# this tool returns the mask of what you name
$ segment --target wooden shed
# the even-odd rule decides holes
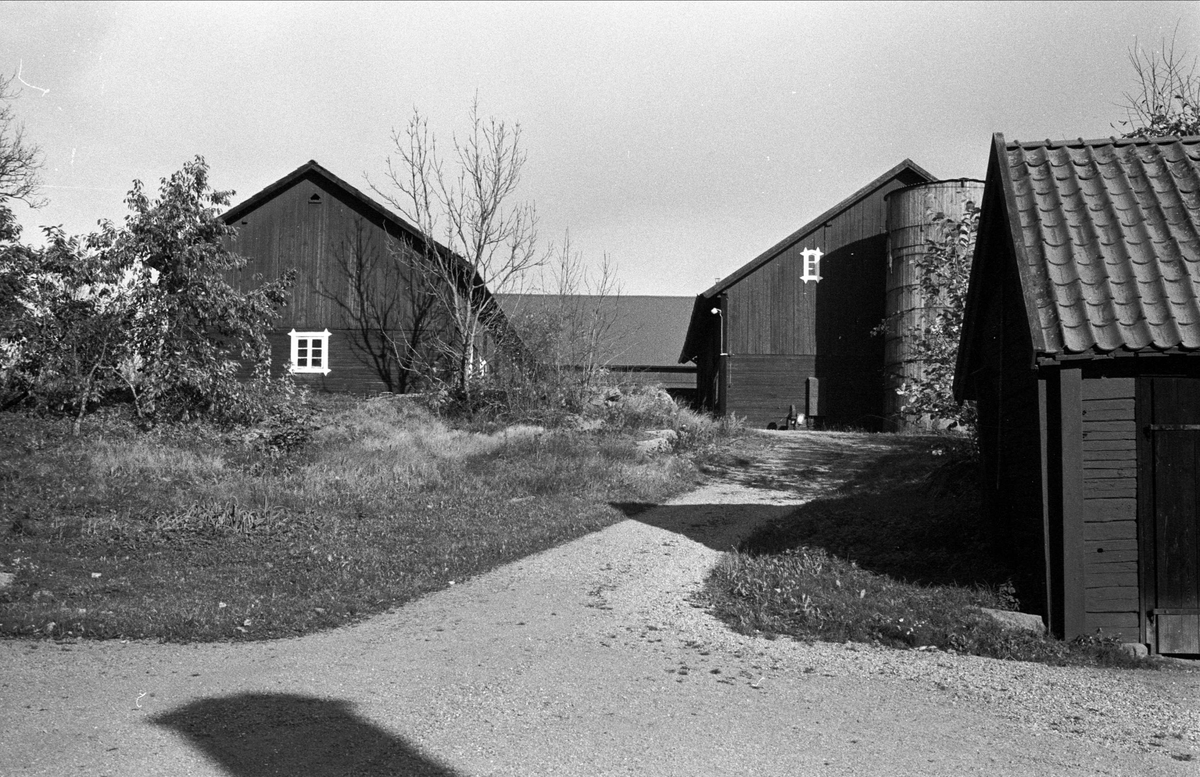
[[[784,421],[791,405],[817,426],[881,427],[884,414],[883,339],[872,332],[884,319],[887,260],[887,194],[907,186],[934,181],[934,177],[907,158],[722,280],[696,298],[679,362],[697,364],[697,399],[701,407],[719,414],[737,414],[756,427]]]
[[[229,210],[222,218],[237,230],[230,248],[248,260],[241,277],[277,278],[289,270],[296,270],[296,281],[286,308],[270,334],[272,364],[291,371],[299,382],[324,390],[362,393],[413,390],[399,376],[396,364],[382,364],[381,332],[394,339],[409,335],[416,325],[431,331],[447,323],[432,296],[435,290],[414,274],[416,263],[396,262],[397,255],[423,245],[420,233],[406,221],[312,160]]]
[[[998,541],[1010,550],[1022,576],[1018,593],[1026,607],[1041,605],[1052,631],[1065,638],[1100,631],[1169,654],[1200,654],[1200,262],[1200,137],[1013,143],[994,136],[955,379],[956,397],[977,400],[987,511]]]

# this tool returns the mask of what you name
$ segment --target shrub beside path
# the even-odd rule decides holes
[[[732,633],[693,599],[718,556],[759,523],[779,515],[882,449],[877,437],[781,432],[765,458],[659,507],[623,506],[631,520],[436,593],[359,625],[288,641],[183,646],[142,643],[0,642],[0,773],[7,775],[462,775],[1038,775],[1194,775],[1200,772],[1200,673],[1061,668],[946,654],[749,637]]]

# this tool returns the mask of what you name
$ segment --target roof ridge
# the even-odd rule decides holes
[[[238,204],[230,208],[221,216],[227,223],[240,217],[264,202],[281,193],[302,179],[311,172],[320,176],[368,209],[375,212],[378,216],[394,223],[403,231],[415,237],[420,237],[419,231],[403,217],[396,213],[312,159],[268,185]]]
[[[1055,140],[1047,139],[1040,141],[1024,141],[1012,140],[1006,142],[1006,146],[1009,150],[1019,148],[1025,150],[1037,148],[1048,148],[1065,147],[1070,148],[1090,146],[1117,145],[1167,145],[1175,143],[1200,143],[1200,135],[1180,136],[1118,138],[1114,136],[1104,138],[1082,139],[1084,138]]]
[[[700,297],[710,298],[752,273],[789,247],[795,244],[799,239],[866,197],[905,170],[909,170],[927,179],[924,183],[933,183],[939,180],[908,157],[814,218],[732,272],[722,278],[718,282],[701,293]]]

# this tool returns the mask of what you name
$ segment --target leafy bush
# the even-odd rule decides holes
[[[46,410],[74,413],[76,434],[83,416],[96,405],[118,396],[132,401],[140,418],[185,419],[201,414],[226,422],[243,422],[280,406],[268,398],[288,389],[276,383],[247,388],[236,377],[241,365],[247,362],[264,382],[270,353],[264,333],[284,300],[291,278],[258,284],[252,291],[238,291],[226,278],[243,267],[244,261],[224,248],[232,229],[219,220],[219,211],[229,203],[229,193],[211,190],[205,161],[198,157],[163,182],[157,199],[151,200],[137,181],[126,201],[132,211],[121,228],[105,223],[98,233],[82,238],[66,237],[58,228],[50,229],[45,249],[6,248],[0,251],[0,276],[19,304],[5,309],[0,385],[9,403],[22,399]]]

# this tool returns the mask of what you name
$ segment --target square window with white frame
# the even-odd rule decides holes
[[[291,361],[290,368],[293,373],[318,373],[324,375],[329,374],[329,341],[331,333],[327,329],[320,332],[300,332],[293,330],[289,333],[291,340]]]

